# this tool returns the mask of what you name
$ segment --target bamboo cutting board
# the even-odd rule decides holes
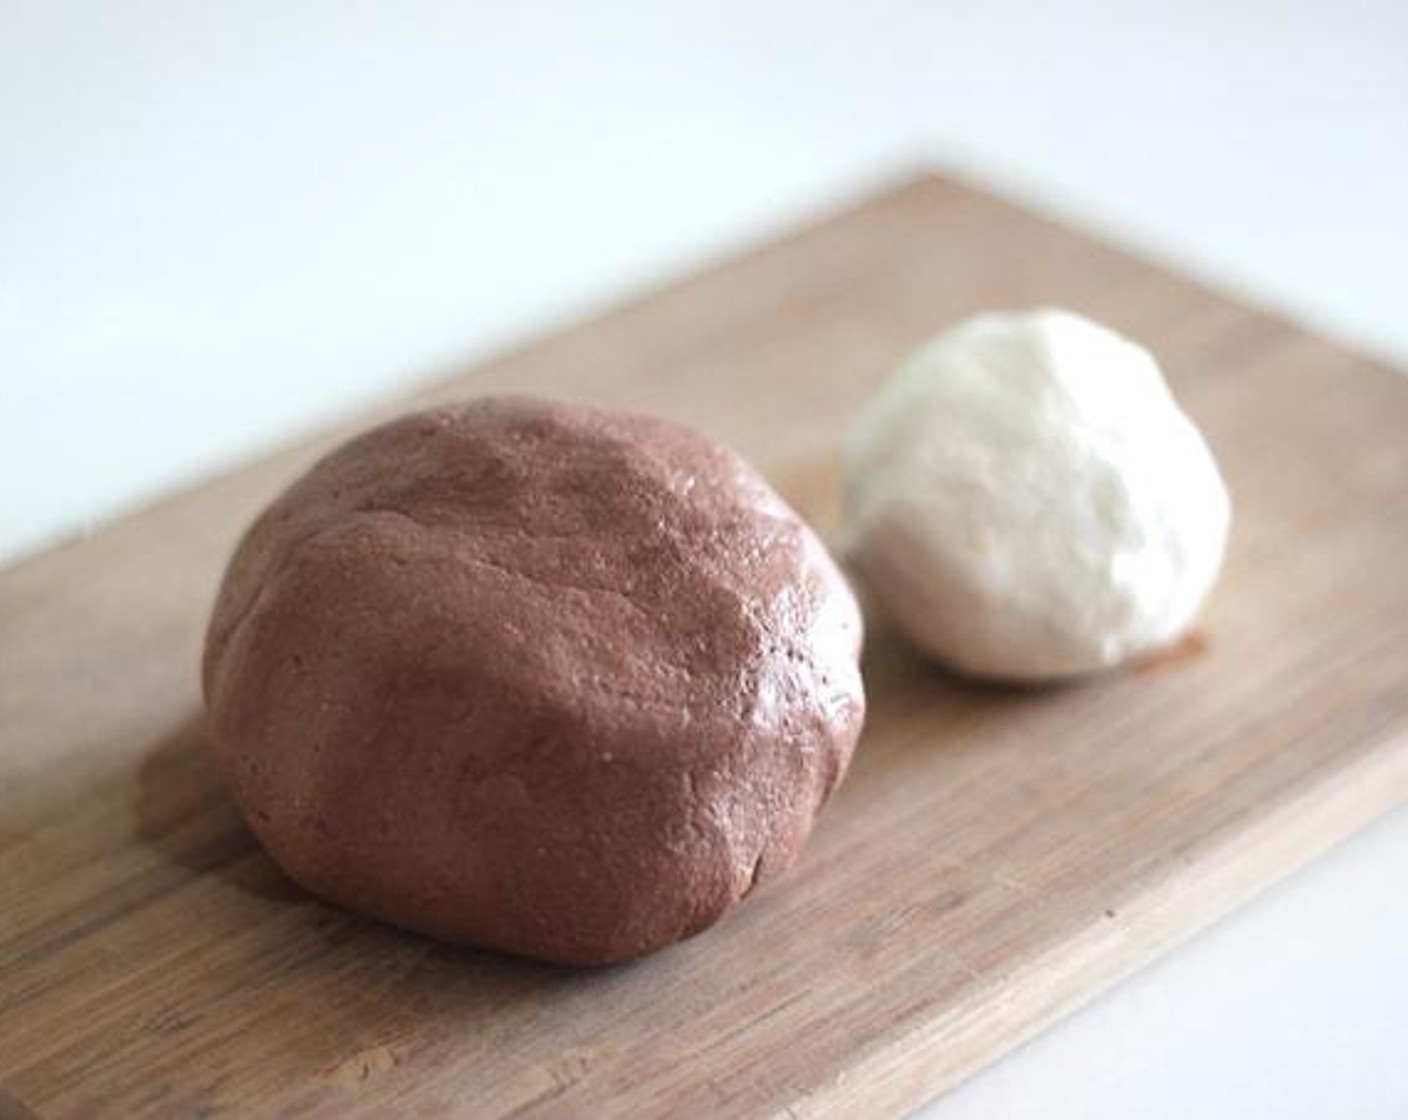
[[[989,307],[1060,303],[1103,319],[1153,346],[1220,457],[1239,509],[1228,569],[1199,633],[1172,656],[1080,687],[1016,692],[962,683],[914,659],[875,621],[864,658],[871,717],[850,774],[797,868],[704,936],[631,966],[578,974],[440,946],[310,902],[279,875],[238,822],[208,764],[195,677],[200,637],[217,576],[239,529],[327,436],[212,482],[0,574],[0,1093],[46,1117],[229,1115],[866,1116],[899,1111],[936,1094],[1408,795],[1408,381],[1261,314],[951,181],[926,177],[604,318],[546,339],[434,392],[435,397],[510,387],[655,410],[696,424],[748,454],[825,533],[835,529],[837,435],[905,349],[956,318]]]

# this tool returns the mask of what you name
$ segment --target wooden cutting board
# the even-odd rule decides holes
[[[824,532],[835,530],[837,438],[848,418],[908,348],[957,317],[985,308],[1055,303],[1095,315],[1153,346],[1222,460],[1238,509],[1229,566],[1200,631],[1173,656],[1077,687],[1019,692],[964,683],[915,659],[876,621],[864,659],[871,714],[852,772],[796,869],[705,936],[630,966],[578,974],[440,946],[313,903],[280,876],[239,823],[208,763],[195,676],[200,637],[217,576],[239,529],[329,437],[284,452],[0,573],[0,1088],[47,1117],[224,1115],[875,1116],[918,1105],[1408,796],[1408,380],[1241,305],[954,182],[926,177],[598,320],[536,343],[436,390],[435,397],[511,387],[654,410],[694,423],[747,453]]]

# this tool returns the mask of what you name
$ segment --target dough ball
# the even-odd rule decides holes
[[[1229,527],[1230,501],[1214,459],[1196,427],[1178,407],[1150,353],[1101,325],[1066,311],[979,315],[942,334],[914,354],[856,418],[847,438],[845,472],[849,553],[897,624],[920,649],[966,673],[1007,679],[1044,680],[1090,673],[1174,641],[1189,627],[1219,573]]]
[[[406,417],[364,434],[322,460],[257,519],[229,565],[208,632],[203,675],[217,760],[234,798],[266,849],[289,875],[321,898],[442,939],[570,964],[603,964],[659,948],[705,928],[798,856],[816,814],[843,776],[861,725],[860,616],[848,587],[817,538],[738,455],[666,421],[521,398],[488,398]]]

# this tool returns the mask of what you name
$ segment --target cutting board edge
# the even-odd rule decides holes
[[[1329,783],[1309,783],[1262,815],[1247,829],[1227,835],[1213,854],[1168,876],[1157,890],[1146,895],[1120,925],[1095,919],[1085,931],[1011,973],[990,977],[977,996],[981,1007],[976,1025],[972,1015],[934,1019],[917,1025],[840,1074],[834,1082],[781,1109],[777,1115],[845,1119],[873,1110],[895,1115],[927,1105],[1112,990],[1169,953],[1196,938],[1408,802],[1408,729],[1389,733]],[[970,1051],[938,1063],[923,1059],[926,1053],[948,1056],[960,1029],[968,1031]],[[1304,818],[1308,812],[1322,819],[1318,830],[1285,827],[1287,818]],[[1176,911],[1175,900],[1186,908],[1176,925],[1159,919]],[[1014,978],[1047,973],[1032,984]],[[984,1032],[986,1044],[971,1037],[974,1030]],[[1199,905],[1189,920],[1190,901]]]

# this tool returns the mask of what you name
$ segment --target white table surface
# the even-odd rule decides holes
[[[1284,3],[1208,0],[1148,4],[794,0],[692,0],[688,3],[125,3],[118,0],[0,0],[0,559],[16,557],[424,376],[652,286],[921,162],[957,169],[1404,365],[1408,358],[1408,5],[1401,0]],[[1400,811],[924,1111],[932,1118],[1408,1117],[1408,812]]]

